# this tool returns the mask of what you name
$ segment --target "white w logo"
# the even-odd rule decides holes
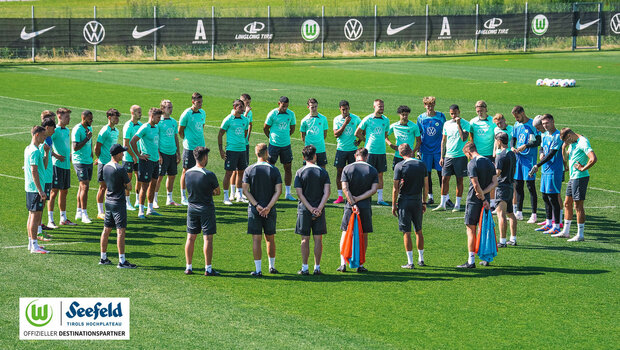
[[[91,21],[86,23],[83,29],[83,35],[86,41],[91,44],[95,45],[101,43],[104,39],[105,35],[105,31],[104,26],[100,23],[96,21]]]
[[[363,27],[360,21],[356,19],[349,19],[345,24],[344,29],[344,33],[347,39],[351,41],[354,41],[358,39],[362,36],[363,31]]]

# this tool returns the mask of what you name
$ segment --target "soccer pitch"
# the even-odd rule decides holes
[[[0,98],[4,117],[0,129],[0,281],[0,348],[382,348],[607,348],[619,343],[620,241],[620,179],[615,162],[620,160],[620,133],[618,105],[620,93],[620,52],[583,52],[575,53],[418,58],[287,60],[248,62],[0,65]],[[242,93],[251,94],[255,128],[250,143],[267,142],[261,126],[281,95],[289,96],[298,124],[293,139],[294,171],[301,166],[300,120],[307,114],[306,100],[317,97],[320,111],[331,122],[338,113],[338,101],[348,99],[353,114],[363,117],[371,113],[374,98],[385,100],[385,116],[397,122],[396,108],[402,104],[412,107],[411,120],[424,111],[422,96],[437,96],[437,110],[448,114],[448,107],[456,102],[461,108],[461,117],[470,120],[475,116],[474,101],[485,99],[490,114],[503,113],[510,124],[515,124],[510,111],[515,104],[523,105],[529,117],[545,113],[554,115],[558,129],[568,126],[589,139],[599,161],[592,169],[586,203],[586,242],[568,242],[533,231],[536,226],[519,221],[517,247],[502,248],[491,266],[462,271],[454,267],[467,259],[463,212],[428,212],[424,215],[425,259],[428,266],[405,271],[399,266],[406,262],[401,233],[389,207],[373,207],[374,233],[370,234],[366,265],[369,274],[337,273],[342,205],[327,205],[328,229],[321,266],[324,276],[297,276],[301,261],[299,236],[294,233],[297,202],[278,201],[277,267],[281,274],[255,279],[248,274],[254,268],[245,205],[223,206],[221,195],[216,201],[218,233],[215,237],[213,266],[222,276],[184,275],[185,207],[159,209],[164,216],[138,220],[136,212],[128,212],[127,258],[139,267],[133,271],[98,265],[102,221],[55,229],[52,241],[43,243],[52,254],[38,255],[27,253],[25,194],[22,168],[24,148],[30,143],[29,127],[39,124],[41,110],[68,106],[72,111],[70,127],[78,123],[82,109],[94,111],[93,136],[106,122],[104,111],[113,107],[122,112],[120,126],[129,118],[129,106],[141,104],[144,114],[164,98],[172,100],[175,120],[190,103],[192,91],[202,92],[207,119],[205,130],[206,145],[212,150],[207,168],[215,172],[221,184],[225,170],[217,151],[217,134],[221,120],[231,111],[232,101]],[[131,340],[122,341],[19,341],[19,297],[129,297],[131,301]],[[576,78],[577,88],[535,87],[538,78]],[[336,198],[333,132],[327,134],[328,167],[333,186],[330,202]],[[77,182],[73,170],[67,212],[73,220]],[[199,238],[194,256],[194,272],[203,270],[202,242]],[[93,218],[96,212],[96,182],[92,180],[88,208]],[[391,201],[392,166],[385,175],[385,197]],[[107,253],[114,263],[117,259],[114,233]],[[440,188],[433,173],[434,190],[437,201]],[[529,217],[529,198],[526,194],[524,216]],[[545,214],[539,193],[539,219]],[[455,181],[451,181],[450,197],[454,200]],[[173,198],[181,199],[177,182]],[[160,204],[166,196],[162,187]]]

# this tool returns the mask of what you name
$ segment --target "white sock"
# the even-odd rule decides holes
[[[315,264],[314,266],[314,270],[320,270],[320,263],[319,265]]]
[[[149,203],[148,204],[148,211],[153,211],[153,203],[151,202]]]
[[[60,214],[61,221],[65,221],[67,220],[66,211],[61,211]]]
[[[205,270],[205,271],[210,273],[212,270],[212,265],[206,265]]]
[[[33,241],[29,236],[28,241],[28,249],[29,251],[33,249]]]
[[[190,272],[193,268],[192,269],[192,264],[186,264],[186,270],[190,270]]]
[[[230,192],[233,194],[235,194],[236,190],[236,186],[231,184],[230,188]]]
[[[135,199],[136,197],[135,201],[139,203],[139,194],[137,191],[135,194]]]
[[[562,210],[561,209],[560,214],[559,222],[563,222],[562,221],[564,215],[564,211]]]
[[[187,200],[186,189],[182,189],[181,192],[182,201],[183,200]]]
[[[516,236],[512,236],[511,234],[510,239],[512,242],[516,242]]]
[[[33,239],[35,240],[32,240],[32,250],[36,250],[41,248],[39,247],[37,239]]]
[[[238,197],[242,198],[243,196],[243,192],[241,188],[237,188],[237,191]]]
[[[341,265],[346,265],[346,260],[343,255],[340,255]]]
[[[260,272],[262,271],[261,264],[262,261],[260,260],[254,260],[255,266],[255,270],[256,272]]]
[[[286,188],[286,195],[291,195],[291,186],[285,186]]]
[[[42,228],[40,224],[38,227],[37,235],[38,234],[42,234]]]
[[[130,196],[125,196],[126,200],[126,204],[129,205],[131,204]]]
[[[475,263],[475,252],[469,252],[468,263],[471,264]]]
[[[173,192],[167,192],[167,202],[172,202],[173,200],[172,196]]]
[[[500,244],[506,244],[507,240],[505,237],[504,238],[500,238]]]
[[[343,196],[343,191],[342,190],[338,190],[338,196],[341,197]]]
[[[125,254],[119,254],[119,263],[124,263],[126,261],[125,258]]]
[[[155,192],[154,195],[154,202],[157,202],[158,192]]]
[[[50,222],[54,222],[54,212],[52,211],[48,211],[48,221]]]
[[[102,260],[108,259],[107,258],[107,252],[102,252],[100,253],[101,259]]]
[[[445,207],[446,204],[449,198],[449,195],[441,195],[441,200],[440,205],[441,207]]]
[[[559,229],[560,228],[560,224],[558,223],[554,223],[553,228],[554,229]]]
[[[76,216],[81,217],[82,213],[82,209],[78,207],[76,210]]]
[[[104,213],[104,204],[102,203],[97,203],[98,214],[100,214]]]
[[[518,205],[514,204],[513,205],[513,212],[517,213],[518,211]]]
[[[87,210],[88,209],[83,209],[81,210],[82,214],[82,218],[87,217],[88,217]]]
[[[428,194],[428,199],[433,199],[433,194]]]
[[[269,267],[270,269],[275,267],[275,257],[271,258],[273,257],[269,257]]]
[[[456,197],[455,205],[455,209],[456,208],[460,207],[462,197]]]
[[[383,201],[383,189],[378,189],[377,192],[378,197],[378,201]]]
[[[547,226],[548,226],[552,224],[552,220],[548,219],[546,219],[545,224]]]
[[[491,199],[490,202],[490,204],[493,208],[496,204],[496,199]]]
[[[139,205],[139,215],[144,215],[144,205],[140,204]]]
[[[572,220],[565,220],[564,223],[563,231],[561,231],[565,234],[567,234],[569,233]]]
[[[523,216],[522,211],[515,211],[515,215],[518,216],[522,216],[522,214]]]
[[[302,271],[308,271],[308,264],[302,264]]]
[[[224,201],[228,201],[229,199],[229,190],[225,190],[223,191],[224,193]]]
[[[424,252],[423,248],[422,250],[418,250],[418,261],[420,262],[424,261],[424,257],[423,256]]]
[[[578,231],[577,235],[580,237],[584,237],[584,227],[585,223],[578,223]]]
[[[413,264],[413,251],[406,251],[407,258],[408,264]]]

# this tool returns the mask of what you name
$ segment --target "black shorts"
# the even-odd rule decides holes
[[[566,192],[566,197],[572,197],[574,201],[581,201],[586,199],[587,188],[589,180],[589,176],[575,179],[570,179],[567,185]]]
[[[396,165],[404,160],[404,158],[394,157],[393,160],[392,169],[393,171]]]
[[[314,217],[306,208],[300,209],[298,207],[296,226],[295,233],[304,236],[309,236],[312,231],[312,235],[322,235],[327,233],[325,211],[324,209],[322,213],[319,217]]]
[[[334,162],[334,166],[337,168],[344,168],[346,165],[351,164],[355,162],[355,150],[351,151],[347,151],[337,150],[336,153]]]
[[[149,182],[159,177],[159,163],[154,161],[148,160],[140,160],[138,164],[138,182]]]
[[[369,154],[368,158],[367,163],[374,167],[377,171],[379,173],[383,173],[387,171],[387,164],[386,155],[384,154]]]
[[[176,154],[170,155],[165,154],[160,152],[161,162],[159,172],[159,176],[162,177],[167,175],[170,176],[176,176],[178,173],[176,158]]]
[[[55,189],[66,190],[70,188],[70,181],[71,177],[69,169],[60,168],[54,165],[53,170],[53,179],[52,188]]]
[[[369,233],[373,232],[372,217],[372,210],[369,206],[368,208],[359,208],[360,213],[359,213],[362,225],[362,231],[365,233]],[[343,220],[342,218],[341,229],[342,231],[346,231],[347,229],[352,212],[352,208],[347,205],[344,207]]]
[[[322,152],[320,153],[316,153],[316,157],[317,157],[316,161],[316,165],[317,165],[321,167],[325,167],[327,163],[327,161],[326,152]],[[303,163],[304,167],[306,165],[306,161],[304,159]]]
[[[216,222],[215,209],[202,211],[201,213],[191,212],[188,211],[187,216],[187,233],[192,234],[197,234],[202,231],[203,235],[212,235],[216,233]]]
[[[134,162],[124,161],[123,164],[123,166],[127,173],[130,174],[135,171],[137,172],[138,170],[138,163]]]
[[[50,183],[45,183],[44,186],[44,192],[46,195],[47,200],[49,200],[51,192],[52,186],[52,184]]]
[[[250,163],[250,148],[249,144],[247,145],[246,146],[246,152],[245,150],[246,156],[246,164],[249,165]]]
[[[476,225],[480,222],[480,217],[483,205],[483,202],[466,202],[465,211],[465,216],[464,221],[466,225]]]
[[[183,169],[188,169],[193,168],[196,164],[196,162],[195,158],[193,154],[193,150],[184,150],[183,153],[182,157]]]
[[[38,212],[43,210],[44,203],[41,199],[39,193],[35,192],[26,192],[26,206],[28,211],[31,212]]]
[[[506,202],[507,206],[507,212],[508,214],[513,213],[513,209],[512,202],[513,198],[514,190],[511,186],[501,187],[498,186],[495,191],[495,197],[497,201],[502,201]]]
[[[288,164],[292,162],[293,158],[292,150],[290,145],[282,147],[274,146],[270,144],[268,145],[269,163],[275,164],[280,157],[281,164]]]
[[[227,149],[226,154],[225,166],[224,169],[228,171],[245,170],[248,164],[246,160],[246,156],[245,151],[228,151]]]
[[[411,232],[412,225],[412,221],[415,232],[417,232],[422,230],[422,221],[423,217],[422,204],[422,199],[399,199],[398,206],[398,214],[399,230],[402,232]]]
[[[126,205],[124,202],[120,203],[112,203],[105,201],[105,212],[104,227],[111,228],[115,228],[119,229],[127,227],[127,214]]]
[[[97,181],[100,182],[104,182],[103,173],[103,169],[105,165],[99,162],[97,162]]]
[[[269,235],[274,235],[276,232],[276,226],[277,214],[275,208],[272,208],[267,218],[260,216],[258,212],[254,206],[250,205],[248,207],[248,228],[247,233],[254,235],[261,235],[264,231],[264,234]]]
[[[467,157],[463,156],[455,158],[444,157],[444,163],[442,169],[442,176],[450,176],[454,175],[458,177],[467,177]]]
[[[84,164],[74,163],[74,168],[79,182],[80,181],[89,181],[92,179],[93,169],[93,164]]]

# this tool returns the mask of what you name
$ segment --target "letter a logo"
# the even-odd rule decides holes
[[[197,23],[196,31],[194,40],[206,40],[206,34],[203,22],[203,20],[198,20]]]
[[[449,37],[451,36],[451,32],[449,22],[447,17],[443,17],[442,26],[440,34],[440,37]]]

